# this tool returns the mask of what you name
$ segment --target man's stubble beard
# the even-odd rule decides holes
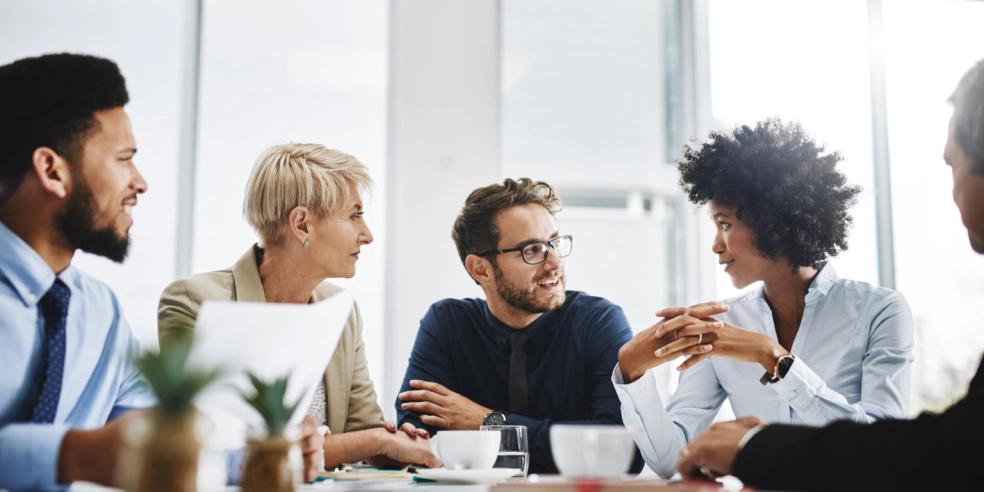
[[[128,254],[129,240],[128,234],[120,237],[112,224],[101,228],[95,225],[95,217],[98,212],[98,208],[93,193],[81,173],[73,172],[73,180],[76,184],[74,188],[69,194],[63,208],[55,217],[55,226],[57,231],[70,247],[109,259],[117,263],[122,263]]]
[[[538,299],[535,285],[532,289],[525,289],[508,281],[497,264],[493,261],[492,265],[496,280],[496,291],[499,297],[509,305],[532,314],[539,314],[554,310],[562,306],[566,299],[566,274],[561,274],[558,281],[563,286],[559,293],[559,298],[554,298],[544,301]]]

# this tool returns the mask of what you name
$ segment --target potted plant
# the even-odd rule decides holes
[[[285,431],[290,418],[299,403],[287,404],[284,401],[288,381],[286,377],[267,383],[251,373],[247,373],[256,392],[251,395],[243,393],[244,400],[261,415],[265,423],[265,437],[248,439],[241,480],[241,491],[246,492],[256,491],[271,492],[293,492],[298,477],[290,463],[289,453],[296,440],[287,438]]]
[[[194,398],[220,375],[220,371],[188,371],[186,365],[192,342],[191,335],[174,338],[158,353],[144,353],[133,361],[157,396],[158,405],[148,410],[143,431],[135,443],[140,452],[140,465],[135,489],[139,492],[192,492],[196,490],[197,470],[201,444],[195,432],[195,426],[199,415],[192,403]]]

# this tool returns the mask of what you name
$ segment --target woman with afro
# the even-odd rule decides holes
[[[902,295],[897,291],[839,277],[828,260],[847,248],[847,232],[853,221],[849,213],[861,188],[849,185],[836,166],[844,158],[837,152],[828,153],[799,126],[771,118],[753,126],[739,126],[731,133],[712,133],[710,143],[686,149],[678,165],[684,190],[695,205],[706,205],[717,230],[711,249],[738,289],[760,281],[762,286],[734,299],[657,312],[663,319],[623,346],[612,378],[621,401],[624,424],[635,432],[636,441],[649,466],[661,476],[671,477],[679,454],[686,453],[686,444],[710,425],[727,397],[737,417],[754,416],[765,422],[819,426],[845,419],[861,422],[908,418],[912,331],[911,312]],[[649,369],[686,355],[676,393],[665,409]]]

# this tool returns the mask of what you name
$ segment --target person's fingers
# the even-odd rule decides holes
[[[322,456],[320,452],[307,455],[304,456],[304,480],[306,483],[310,483],[317,479],[321,470],[319,470],[322,462]]]
[[[695,337],[699,335],[703,335],[703,339],[702,343],[709,340],[708,335],[715,334],[724,326],[723,322],[717,321],[701,321],[690,325],[689,325],[677,331],[676,334],[680,337],[690,336]]]
[[[417,436],[425,439],[429,439],[430,438],[430,434],[429,433],[426,429],[420,428],[421,429],[417,429]]]
[[[701,361],[713,355],[712,350],[713,346],[709,344],[704,344],[694,347],[689,350],[698,351],[676,368],[677,371],[683,371],[692,367]]]
[[[305,416],[301,423],[300,428],[303,436],[316,433],[318,425],[314,418],[308,415],[309,416]]]
[[[422,465],[432,469],[437,468],[441,468],[444,466],[442,462],[436,458],[433,454],[427,453],[424,457]]]
[[[391,433],[395,433],[397,430],[396,423],[393,421],[388,420],[384,422],[384,424],[383,428],[387,431]]]
[[[757,417],[753,416],[747,416],[736,419],[736,421],[746,426],[750,427],[754,427],[760,425],[764,423],[762,420]]]
[[[666,334],[674,332],[693,323],[700,322],[697,318],[692,317],[688,315],[682,315],[661,323],[661,325],[657,328],[654,334],[656,337],[660,337]]]
[[[444,408],[436,404],[429,402],[408,402],[401,405],[402,409],[420,413],[439,416],[443,416],[445,412]],[[428,422],[422,420],[425,424]]]
[[[689,309],[686,315],[695,318],[703,318],[727,312],[730,310],[730,305],[719,302],[715,302],[713,303],[708,303],[704,305],[699,305],[693,308]]]
[[[702,338],[698,336],[682,336],[678,339],[665,345],[654,352],[655,356],[659,357],[678,356],[683,354],[678,354],[676,353],[690,347],[697,346],[699,341],[703,345],[711,339],[705,335]]]
[[[689,308],[681,307],[675,308],[665,308],[658,311],[654,314],[658,317],[669,318],[679,316],[687,312]]]
[[[686,479],[692,479],[699,475],[699,467],[694,461],[695,456],[690,450],[690,445],[681,451],[676,466],[677,471]]]
[[[438,383],[419,380],[411,380],[409,383],[411,387],[432,391],[442,396],[446,396],[452,393],[452,392],[442,385]]]
[[[441,395],[433,391],[421,389],[422,390],[416,390],[406,391],[399,394],[398,398],[403,401],[429,401],[437,403],[441,401]]]
[[[415,426],[408,422],[402,425],[400,429],[402,431],[412,438],[417,438],[417,430]]]
[[[421,415],[421,422],[427,425],[441,429],[448,429],[449,425],[448,421],[444,418],[439,416],[433,415]]]
[[[300,440],[298,444],[303,454],[307,455],[316,452],[322,448],[324,437],[317,433],[312,434],[305,434]]]

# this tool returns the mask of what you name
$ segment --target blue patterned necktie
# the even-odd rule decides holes
[[[66,325],[67,315],[71,293],[69,289],[61,280],[56,278],[55,283],[42,298],[38,304],[44,317],[44,343],[42,351],[44,372],[40,384],[40,391],[31,414],[30,422],[37,423],[53,423],[56,414],[61,392],[66,350]]]

